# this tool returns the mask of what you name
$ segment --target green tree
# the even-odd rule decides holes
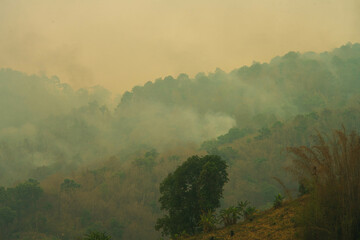
[[[157,149],[153,149],[145,153],[144,157],[135,159],[133,163],[135,166],[149,170],[153,169],[153,168],[156,164],[156,158],[157,158],[159,154],[156,150]]]
[[[252,130],[248,128],[238,129],[240,128],[233,127],[235,128],[231,128],[226,134],[222,135],[217,138],[219,144],[223,144],[230,143],[236,140],[244,137],[250,133],[252,132]]]
[[[77,183],[73,180],[69,179],[65,179],[63,183],[62,183],[60,187],[61,187],[61,191],[70,192],[75,190],[76,189],[81,187],[81,185]]]
[[[220,198],[222,197],[223,187],[228,180],[228,175],[226,171],[227,166],[226,162],[216,155],[207,155],[203,157],[192,156],[172,173],[167,176],[160,185],[160,190],[161,196],[159,200],[162,210],[165,210],[169,213],[162,218],[158,219],[155,228],[158,230],[162,229],[162,234],[174,236],[181,233],[185,232],[189,234],[194,234],[202,230],[199,225],[201,218],[202,212],[211,212],[220,206]]]
[[[43,191],[38,181],[33,179],[30,179],[26,181],[26,182],[18,184],[15,188],[8,188],[7,191],[11,200],[11,202],[10,207],[16,210],[24,210],[28,209],[33,210],[36,208],[36,203],[42,195]]]
[[[11,233],[11,228],[10,226],[14,221],[16,217],[16,212],[10,208],[8,207],[0,207],[0,236],[2,239],[7,237],[8,234]]]
[[[6,225],[12,223],[14,220],[16,216],[16,212],[11,209],[12,208],[7,207],[3,207],[1,208],[0,209],[0,226]]]
[[[253,138],[256,140],[260,140],[265,139],[270,137],[271,135],[272,134],[270,129],[266,127],[264,127],[258,130],[258,132],[259,134]]]

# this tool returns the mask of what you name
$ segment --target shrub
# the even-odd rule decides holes
[[[244,210],[244,219],[247,220],[252,221],[254,218],[254,214],[256,213],[257,209],[255,207],[249,206]]]
[[[279,194],[275,196],[275,198],[273,202],[273,206],[275,209],[281,207],[284,199],[284,198],[279,192]]]
[[[249,206],[250,204],[250,202],[246,201],[240,201],[242,202],[238,202],[238,206],[237,207],[239,210],[241,214],[242,217],[243,215],[244,220],[253,220],[254,215],[256,212],[257,211],[255,207]]]
[[[202,228],[203,232],[207,233],[212,231],[216,229],[217,220],[216,216],[213,211],[209,211],[207,212],[203,212],[201,216],[200,217],[200,225]]]
[[[220,210],[220,221],[224,223],[225,226],[227,226],[231,225],[236,224],[238,219],[240,219],[242,215],[242,211],[237,207],[233,207],[233,206],[228,208]]]

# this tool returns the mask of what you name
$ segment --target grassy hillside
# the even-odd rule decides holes
[[[276,209],[272,208],[268,210],[259,212],[256,214],[254,220],[240,223],[227,227],[222,228],[210,233],[201,234],[185,239],[190,240],[224,240],[228,239],[235,240],[240,240],[244,239],[251,240],[262,240],[266,239],[286,240],[296,239],[296,221],[295,216],[297,212],[301,210],[306,198],[302,197],[293,201],[285,202],[282,207]],[[231,236],[232,230],[234,234]]]

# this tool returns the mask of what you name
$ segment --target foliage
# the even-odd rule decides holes
[[[250,206],[250,202],[246,200],[247,201],[242,201],[238,202],[237,207],[237,208],[239,211],[241,216],[246,220],[251,220],[253,219],[253,215],[255,214],[257,210],[256,207]]]
[[[18,184],[15,188],[11,189],[11,188],[6,190],[10,193],[8,195],[11,200],[10,205],[13,209],[20,210],[35,208],[36,203],[39,199],[43,193],[43,191],[38,181],[33,179],[29,179],[28,181]]]
[[[215,150],[216,148],[217,150],[218,145],[218,141],[214,139],[213,140],[209,140],[205,141],[201,144],[200,149],[203,150],[207,151],[209,153]]]
[[[280,193],[276,195],[273,202],[273,206],[274,208],[278,208],[281,207],[284,199],[284,195],[283,197]]]
[[[84,240],[111,240],[111,238],[106,232],[96,231],[88,231],[90,232],[86,233],[83,239]]]
[[[118,240],[122,239],[124,231],[124,225],[119,222],[118,220],[114,219],[112,219],[110,226],[110,232],[113,237],[117,240]]]
[[[205,150],[210,154],[216,154],[217,156],[218,147],[224,144],[232,143],[234,141],[245,137],[253,132],[253,129],[249,128],[245,128],[241,129],[234,127],[229,129],[229,130],[226,134],[218,136],[217,139],[208,140],[203,142],[200,148],[200,149]]]
[[[138,158],[134,160],[133,164],[138,167],[143,168],[147,170],[151,170],[156,164],[155,159],[156,161],[157,156],[159,155],[156,149],[149,150],[151,151],[146,152],[143,158]]]
[[[226,169],[228,165],[219,156],[211,155],[207,155],[203,157],[192,156],[172,173],[167,176],[160,185],[160,190],[161,196],[159,200],[161,204],[161,209],[165,210],[169,213],[158,220],[155,228],[158,230],[162,229],[163,234],[173,236],[184,231],[190,234],[193,234],[200,231],[199,226],[202,212],[209,212],[213,211],[220,206],[220,198],[222,197],[223,187],[228,180]]]
[[[63,183],[62,183],[60,187],[61,187],[61,191],[70,192],[74,191],[76,189],[81,187],[81,185],[77,183],[73,180],[69,179],[65,179]]]
[[[218,137],[217,140],[218,144],[223,144],[232,143],[233,141],[244,137],[253,132],[252,131],[252,130],[248,128],[246,128],[240,129],[235,127],[230,129],[229,129],[228,133],[225,134]]]
[[[10,208],[8,207],[1,207],[0,210],[0,226],[3,227],[4,227],[12,223],[14,220],[16,216],[16,212]]]
[[[251,222],[254,218],[254,215],[257,211],[256,207],[250,206],[246,207],[243,211],[243,215],[245,220],[250,220]]]
[[[14,225],[16,224],[24,229],[31,229],[35,224],[35,228],[45,220],[35,213],[38,211],[38,202],[43,194],[43,189],[39,186],[39,182],[33,179],[26,180],[28,181],[20,183],[13,188],[6,188],[0,187],[0,224],[2,231],[0,231],[0,238],[7,238],[17,229]],[[34,214],[29,222],[28,215]]]
[[[264,127],[260,129],[259,128],[258,135],[253,138],[256,140],[260,140],[265,139],[270,137],[271,135],[272,134],[270,129],[266,127]]]
[[[83,210],[81,214],[80,221],[82,226],[88,226],[90,225],[92,221],[92,217],[90,211],[86,210]]]
[[[360,193],[359,189],[360,183],[360,138],[358,134],[354,132],[348,134],[344,130],[340,131],[335,131],[331,139],[326,141],[322,135],[318,134],[316,143],[312,147],[300,146],[287,149],[294,155],[294,162],[295,166],[292,170],[295,175],[299,178],[299,181],[306,182],[310,190],[310,195],[309,200],[304,209],[300,219],[300,223],[304,230],[302,234],[305,239],[342,239],[355,240],[360,238]]]
[[[247,201],[242,201],[238,202],[237,207],[242,213],[246,208],[247,208],[250,203],[250,202],[246,200]]]
[[[210,232],[216,229],[216,225],[218,221],[214,212],[210,211],[206,212],[203,212],[200,217],[200,223],[199,223],[201,227],[203,232],[208,233],[206,232]]]
[[[212,155],[216,155],[220,156],[223,159],[230,165],[232,165],[236,158],[238,158],[238,152],[231,147],[225,147],[221,148],[212,148],[212,149],[207,151],[209,155],[210,154]]]
[[[243,213],[241,209],[237,207],[232,206],[225,209],[221,209],[219,217],[220,217],[220,221],[224,223],[225,226],[229,226],[237,223],[237,220],[241,218],[243,215]]]
[[[224,223],[225,227],[226,226],[232,225],[237,223],[237,220],[242,218],[245,220],[253,220],[253,217],[256,212],[257,211],[255,207],[251,206],[249,206],[251,202],[245,201],[239,201],[236,207],[232,206],[225,209],[222,209],[219,216],[221,220],[220,221]]]
[[[190,236],[185,230],[180,233],[175,234],[172,239],[177,240],[182,240],[188,238]]]

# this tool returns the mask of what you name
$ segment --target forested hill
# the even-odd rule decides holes
[[[138,103],[154,102],[174,107],[191,107],[202,113],[213,112],[226,114],[235,118],[238,124],[242,126],[254,123],[260,126],[267,120],[292,116],[296,114],[306,113],[324,108],[334,108],[343,107],[351,103],[359,94],[360,83],[359,79],[360,73],[360,44],[348,44],[330,52],[318,54],[311,52],[302,54],[295,52],[290,52],[281,57],[275,57],[268,63],[255,63],[250,66],[244,66],[227,73],[219,69],[209,74],[199,73],[193,78],[189,78],[186,74],[182,74],[175,78],[169,76],[163,79],[158,79],[154,82],[149,82],[142,86],[135,86],[131,92],[127,92],[123,95],[119,108]],[[260,115],[263,117],[255,118]]]

